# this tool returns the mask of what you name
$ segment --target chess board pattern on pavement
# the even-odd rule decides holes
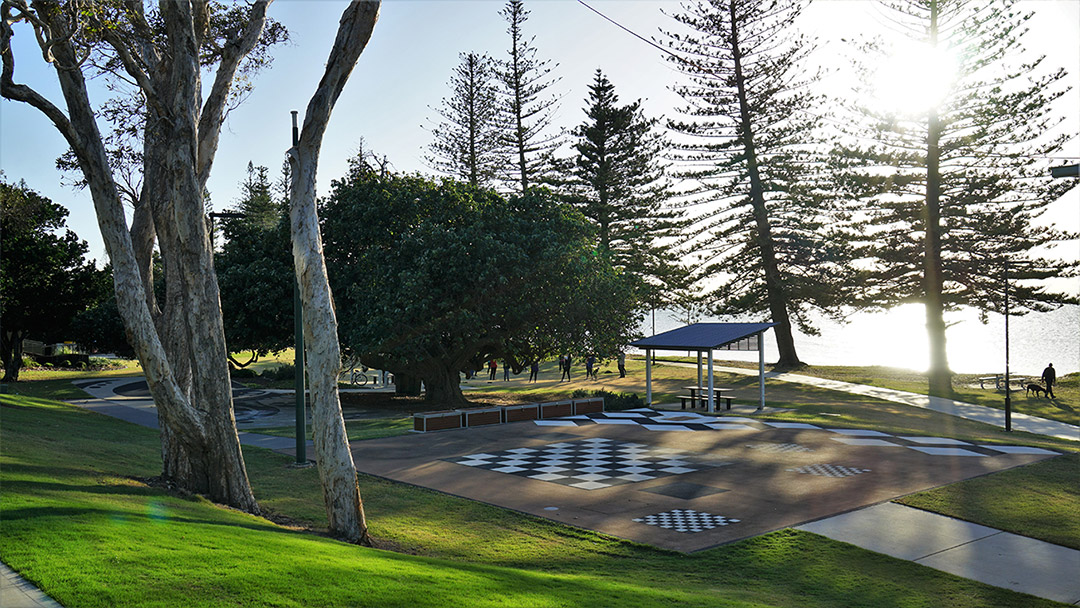
[[[447,460],[458,464],[545,481],[587,490],[592,490],[693,472],[715,465],[696,461],[691,453],[673,448],[657,448],[638,443],[598,438],[554,443],[535,447],[525,447],[501,451],[472,454]]]

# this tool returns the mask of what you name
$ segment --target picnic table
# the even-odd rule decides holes
[[[996,374],[993,376],[979,377],[978,380],[981,388],[985,389],[985,383],[993,381],[995,390],[1004,390],[1005,378],[1004,374]],[[1028,383],[1037,381],[1029,377],[1010,374],[1009,380],[1011,385],[1021,388],[1025,387]]]
[[[703,408],[708,407],[708,386],[694,386],[684,386],[683,389],[688,391],[690,395],[680,395],[682,409],[686,409],[688,401],[692,410],[699,402]],[[727,401],[725,409],[731,410],[733,396],[732,389],[725,387],[714,387],[714,403],[723,400]]]

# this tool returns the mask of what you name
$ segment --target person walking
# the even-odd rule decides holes
[[[1055,398],[1052,388],[1056,381],[1056,371],[1053,367],[1053,363],[1049,363],[1047,368],[1042,373],[1042,378],[1045,384],[1048,398]]]
[[[594,355],[589,355],[586,360],[587,379],[595,379],[594,370],[595,363],[596,359]]]
[[[571,373],[572,361],[571,357],[568,353],[565,358],[565,373],[566,379],[569,383],[571,380]]]
[[[530,366],[530,373],[529,382],[536,382],[538,378],[539,364],[538,360],[534,360]]]
[[[625,352],[619,352],[617,365],[620,376],[620,378],[626,378],[625,357]]]
[[[497,363],[494,358],[490,360],[488,365],[489,369],[489,381],[493,381],[496,379]]]
[[[559,360],[560,382],[565,378],[566,374],[566,355],[560,355]]]

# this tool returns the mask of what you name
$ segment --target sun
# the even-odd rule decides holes
[[[956,84],[957,58],[953,51],[942,45],[935,46],[924,42],[909,41],[895,46],[893,51],[877,69],[873,81],[873,92],[876,103],[888,112],[907,115],[922,114],[939,107]]]

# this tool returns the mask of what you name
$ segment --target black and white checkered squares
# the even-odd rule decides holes
[[[741,520],[688,509],[675,509],[670,511],[633,519],[632,521],[660,527],[682,533],[696,533],[739,522]]]
[[[642,444],[598,438],[577,441],[554,443],[536,447],[518,448],[496,452],[474,454],[448,459],[449,462],[590,490],[598,489],[697,471],[708,466],[690,461],[688,452],[671,448],[655,448]]]
[[[785,471],[835,478],[842,478],[852,476],[871,471],[867,469],[838,465],[828,464],[813,464],[794,468],[789,468]]]

